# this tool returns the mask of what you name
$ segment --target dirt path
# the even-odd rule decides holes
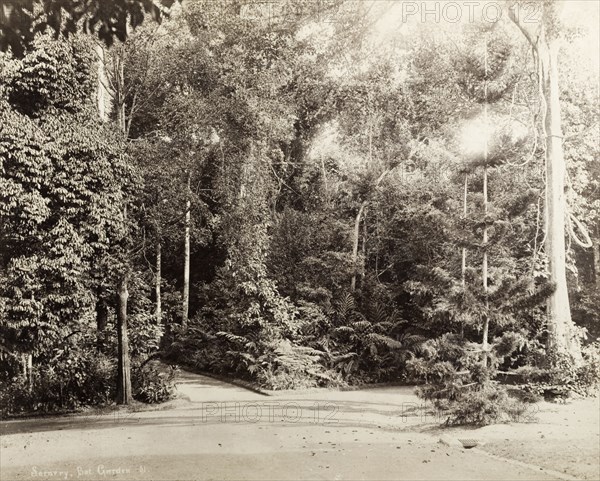
[[[533,406],[525,423],[487,426],[473,431],[462,429],[450,429],[447,434],[460,438],[469,437],[473,434],[485,444],[482,448],[488,452],[518,461],[532,463],[573,476],[579,479],[600,480],[600,403],[598,398],[571,401],[567,404],[540,403]]]
[[[439,443],[440,434],[430,418],[423,417],[417,399],[410,388],[386,388],[344,392],[321,390],[302,392],[284,392],[266,396],[202,376],[183,372],[178,390],[187,400],[179,400],[162,410],[138,412],[118,411],[111,414],[3,422],[0,440],[0,476],[1,480],[26,479],[120,480],[255,479],[477,479],[504,480],[571,479],[567,476],[532,465],[527,458],[523,464],[500,458],[493,458],[481,451],[464,449]],[[471,438],[486,435],[488,440],[499,434],[489,430],[468,431]],[[464,436],[464,432],[454,431],[451,435]],[[530,438],[526,436],[521,439],[529,446]],[[598,463],[584,454],[586,461]]]

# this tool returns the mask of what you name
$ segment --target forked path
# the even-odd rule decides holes
[[[178,382],[182,398],[163,406],[160,410],[135,412],[121,410],[99,415],[84,415],[2,422],[0,444],[0,479],[143,480],[233,479],[238,480],[335,479],[505,480],[572,479],[567,475],[504,459],[492,457],[481,451],[439,444],[439,432],[428,430],[434,420],[425,418],[410,387],[392,387],[351,391],[311,390],[302,392],[282,392],[267,396],[204,376],[183,372]]]

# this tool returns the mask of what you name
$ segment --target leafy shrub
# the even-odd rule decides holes
[[[509,397],[506,389],[494,383],[485,385],[480,390],[472,390],[467,395],[459,397],[455,402],[450,404],[447,411],[448,416],[446,423],[450,425],[477,425],[482,426],[500,422],[517,421],[521,418],[526,411],[526,407],[523,403]]]
[[[298,346],[287,339],[281,337],[263,340],[254,335],[240,336],[225,332],[219,332],[212,336],[202,332],[202,340],[196,330],[195,352],[185,351],[179,353],[177,359],[187,359],[194,368],[220,374],[227,374],[255,382],[261,387],[274,390],[307,388],[328,385],[341,385],[345,384],[339,375],[325,367],[321,362],[322,353],[309,347]]]
[[[88,406],[99,406],[111,404],[115,398],[116,378],[116,342],[113,329],[107,329],[105,339],[100,352],[97,347],[95,329],[92,328],[62,341],[54,342],[54,346],[34,357],[31,387],[21,371],[20,361],[14,356],[1,359],[0,382],[0,412],[5,416],[27,413],[46,413],[76,410]],[[147,365],[141,370],[134,367],[156,350],[160,330],[148,316],[133,314],[132,319],[133,326],[131,339],[132,361],[132,382],[136,398],[145,402],[155,403],[170,399],[174,392],[174,379],[173,374],[159,372],[158,367]]]
[[[322,361],[323,352],[308,346],[301,346],[301,332],[306,322],[299,314],[298,309],[290,300],[279,294],[274,283],[262,275],[254,276],[244,282],[234,278],[230,272],[224,270],[215,282],[222,289],[218,292],[212,291],[206,294],[207,304],[191,321],[188,329],[179,333],[173,330],[174,341],[169,348],[169,358],[183,365],[191,365],[197,369],[219,374],[224,374],[255,382],[267,389],[283,389],[307,387],[340,382],[339,376],[329,370]]]
[[[311,314],[302,328],[301,343],[321,352],[321,357],[327,368],[337,372],[347,383],[358,384],[369,382],[378,382],[403,379],[405,363],[424,338],[405,331],[406,321],[400,318],[397,311],[388,307],[382,302],[367,301],[361,310],[351,294],[345,294],[324,308],[305,302],[300,309],[303,314],[307,312]]]
[[[132,371],[132,386],[134,398],[144,403],[155,404],[165,402],[174,398],[176,393],[175,377],[178,370],[170,365],[166,370],[162,369],[160,364],[156,362],[150,362]]]
[[[410,360],[407,365],[413,379],[421,379],[426,382],[416,390],[418,396],[431,402],[441,415],[445,416],[447,425],[459,425],[468,424],[481,425],[509,421],[518,421],[526,409],[521,401],[509,397],[507,390],[493,379],[497,371],[497,367],[505,357],[511,355],[520,343],[518,336],[511,333],[496,340],[488,354],[488,365],[483,364],[479,345],[468,342],[456,335],[446,334],[436,339],[426,341],[421,348],[421,356]]]
[[[541,398],[551,401],[565,399],[574,394],[581,396],[590,396],[597,395],[600,385],[600,343],[596,342],[582,348],[583,362],[582,366],[575,366],[568,356],[557,355],[551,361],[551,368],[544,368],[525,366],[515,371],[522,376],[523,383],[522,389],[526,396]]]
[[[158,351],[161,337],[163,334],[162,326],[157,325],[154,315],[146,312],[131,314],[130,323],[131,328],[129,332],[130,352],[132,357],[139,357],[144,358]]]
[[[274,390],[289,389],[300,389],[325,385],[344,385],[342,378],[337,374],[326,369],[320,362],[321,352],[311,348],[294,345],[289,340],[281,340],[270,346],[269,352],[261,357],[261,367],[256,378],[260,384]]]
[[[102,354],[88,348],[74,349],[54,349],[54,355],[50,362],[39,363],[34,365],[31,388],[22,373],[10,380],[0,382],[0,408],[3,416],[34,412],[71,411],[85,406],[102,405],[112,401],[116,384],[116,371],[114,361]]]
[[[468,342],[459,336],[449,333],[443,335],[438,338],[425,341],[420,347],[418,355],[410,359],[407,363],[408,374],[411,380],[417,382],[424,381],[426,386],[430,384],[436,384],[448,378],[452,374],[465,367],[464,362]]]
[[[600,389],[600,342],[596,341],[583,348],[582,353],[584,361],[583,365],[577,369],[577,391],[586,395],[596,395]]]
[[[12,415],[18,414],[26,410],[28,406],[32,406],[32,395],[29,390],[28,384],[24,376],[17,376],[8,382],[4,380],[0,383],[0,414],[2,418]]]

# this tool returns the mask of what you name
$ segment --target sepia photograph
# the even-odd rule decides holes
[[[0,481],[224,481],[345,480],[600,481],[600,0],[0,0]]]

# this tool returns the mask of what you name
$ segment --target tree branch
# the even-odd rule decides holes
[[[534,49],[536,49],[539,36],[539,34],[534,38],[535,34],[527,30],[524,26],[520,21],[515,12],[515,7],[517,7],[519,3],[518,1],[509,1],[508,4],[508,16],[519,29]]]

